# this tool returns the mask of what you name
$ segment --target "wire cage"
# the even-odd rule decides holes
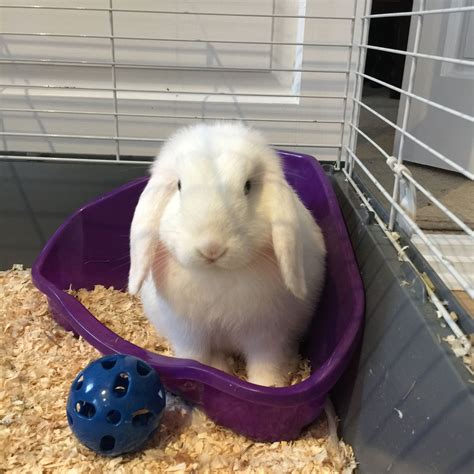
[[[474,9],[471,2],[414,0],[411,11],[371,14],[371,0],[226,2],[167,2],[119,0],[84,0],[70,4],[46,0],[39,2],[10,1],[1,3],[1,156],[3,160],[100,163],[127,165],[149,163],[174,128],[198,121],[241,120],[264,130],[273,146],[310,153],[322,161],[333,163],[335,172],[343,174],[404,261],[427,281],[426,269],[406,249],[415,242],[427,249],[438,272],[445,272],[470,299],[474,298],[474,283],[444,251],[439,239],[422,229],[416,218],[415,192],[423,196],[446,216],[457,230],[474,243],[474,232],[459,215],[460,209],[449,209],[426,185],[415,178],[407,164],[416,156],[423,156],[423,163],[446,168],[472,181],[474,177],[472,149],[472,85],[474,63],[471,44]],[[369,28],[374,22],[397,18],[407,19],[411,28],[406,50],[369,44]],[[404,58],[404,79],[400,86],[376,76],[365,68],[366,57],[371,51]],[[425,291],[458,342],[457,355],[469,354],[471,342],[453,316],[452,309],[435,285],[427,282]],[[455,89],[462,79],[471,95],[457,101],[431,95],[423,85],[428,65],[436,65]],[[397,115],[390,115],[363,95],[368,82],[401,97]],[[374,129],[360,125],[363,113],[389,129],[394,137],[393,147],[379,142]],[[428,128],[446,124],[446,131],[438,130],[434,135],[446,133],[442,143],[421,127],[419,122],[437,116]],[[368,148],[392,179],[383,181],[365,158]],[[455,32],[456,39],[437,49],[429,46],[442,31]],[[454,141],[469,141],[459,152],[447,134],[455,128]],[[380,197],[382,205],[377,205],[370,190]]]

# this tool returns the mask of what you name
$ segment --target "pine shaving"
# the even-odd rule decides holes
[[[290,442],[264,443],[254,442],[212,422],[198,409],[194,409],[177,397],[167,394],[167,407],[158,431],[141,452],[112,458],[101,457],[81,445],[69,429],[65,414],[65,407],[70,385],[76,374],[90,362],[101,355],[81,338],[76,338],[56,324],[50,315],[46,299],[32,284],[29,271],[18,268],[0,273],[0,315],[1,321],[0,342],[0,472],[59,472],[92,473],[113,472],[118,474],[163,472],[178,473],[350,473],[356,468],[352,448],[341,441],[335,446],[329,436],[327,419],[323,416],[309,427],[298,440]],[[79,291],[78,296],[94,314],[118,334],[149,349],[171,356],[169,344],[151,329],[144,317],[138,300],[115,290],[98,287],[92,292]],[[302,378],[308,373],[310,367],[303,360],[302,365]]]

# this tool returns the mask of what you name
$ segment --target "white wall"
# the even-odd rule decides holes
[[[472,123],[412,99],[407,130],[419,139],[471,172],[474,172],[474,127]],[[474,115],[474,68],[445,62],[425,59],[417,59],[413,93],[469,115]],[[441,56],[473,60],[474,30],[474,12],[424,16],[419,52]],[[406,138],[403,156],[406,161],[452,170],[452,168],[410,140]],[[427,4],[428,9],[444,8],[473,5],[472,0],[430,0]],[[413,48],[414,36],[414,19],[412,19],[409,48]],[[408,74],[405,70],[403,89],[408,87]],[[399,136],[396,136],[394,154],[398,153]],[[403,107],[400,107],[399,118],[400,122]],[[413,10],[417,10],[416,0]]]

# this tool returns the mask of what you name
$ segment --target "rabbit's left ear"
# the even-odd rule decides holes
[[[294,192],[283,177],[270,178],[268,183],[269,191],[269,207],[273,248],[285,285],[297,298],[304,299],[307,294],[307,290],[304,267],[303,236],[301,232],[303,214],[303,206]]]

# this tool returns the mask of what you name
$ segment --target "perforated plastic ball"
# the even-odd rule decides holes
[[[124,355],[113,355],[101,358],[93,362],[77,375],[71,387],[67,404],[67,417],[70,427],[78,439],[89,448],[102,455],[113,456],[136,450],[142,447],[159,425],[160,419],[165,407],[165,390],[156,371],[145,362],[135,357]]]

